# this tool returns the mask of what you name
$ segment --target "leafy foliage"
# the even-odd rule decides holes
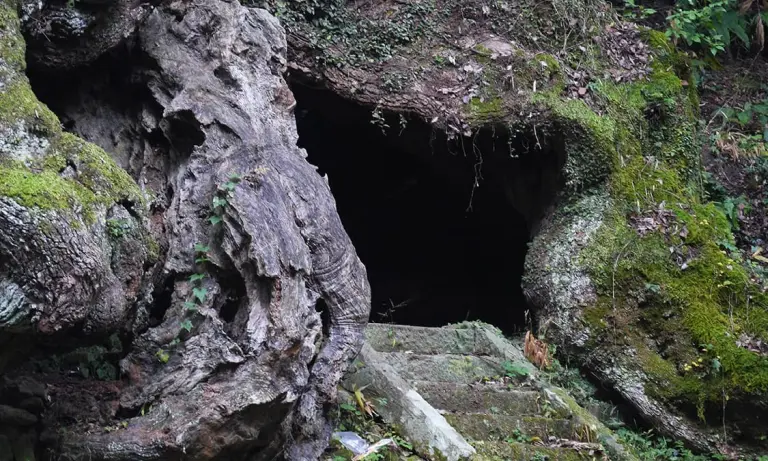
[[[739,228],[739,222],[740,216],[748,211],[749,202],[742,196],[738,197],[728,197],[722,202],[716,202],[716,204],[723,212],[728,219],[731,225],[731,228],[735,230]]]
[[[130,231],[131,227],[130,221],[126,219],[107,219],[106,224],[108,233],[111,237],[116,238],[120,238],[124,236],[126,232]]]
[[[201,303],[204,302],[207,294],[207,289],[203,287],[196,287],[194,288],[193,289],[193,296],[197,301]]]
[[[193,247],[195,262],[199,270],[189,276],[188,280],[192,287],[191,292],[192,298],[183,302],[184,312],[190,316],[181,321],[179,325],[180,329],[178,336],[169,343],[169,347],[174,347],[190,334],[194,328],[194,315],[200,315],[200,309],[206,301],[209,289],[203,286],[208,274],[205,270],[205,265],[210,262],[211,245],[198,242]],[[231,174],[226,181],[218,187],[212,200],[211,207],[212,215],[208,219],[212,226],[222,222],[225,210],[233,196],[237,186],[241,181],[241,177],[236,174]],[[161,348],[154,354],[161,363],[167,363],[170,358],[169,352]]]
[[[723,106],[716,112],[716,116],[722,117],[722,124],[716,132],[715,144],[719,150],[724,151],[734,156],[742,154],[759,156],[768,154],[768,149],[764,145],[768,140],[768,98],[755,102],[746,102],[739,107]]]
[[[513,379],[524,378],[529,375],[528,369],[524,366],[510,361],[506,361],[502,363],[503,370],[506,376]]]
[[[707,54],[714,56],[724,51],[732,44],[737,42],[748,48],[754,43],[762,48],[764,44],[764,24],[768,18],[768,14],[763,8],[763,2],[752,0],[678,0],[676,7],[667,18],[668,22],[667,35],[675,41],[684,41],[687,45],[700,50]]]
[[[528,443],[532,442],[532,438],[523,433],[520,429],[517,428],[513,430],[510,436],[506,439],[507,443]]]
[[[169,361],[170,357],[169,353],[163,349],[161,347],[160,350],[159,348],[155,354],[155,355],[160,362],[162,363],[166,363]]]
[[[623,428],[615,431],[621,442],[627,447],[642,461],[714,461],[728,459],[721,455],[717,455],[695,454],[684,446],[682,442],[678,441],[673,441],[663,437],[659,436],[652,431],[638,432],[628,429]],[[760,456],[755,458],[738,458],[744,461],[768,461],[768,456]]]
[[[625,0],[625,7],[623,13],[624,17],[631,20],[644,19],[649,17],[657,13],[656,9],[651,8],[638,4],[636,0]]]
[[[428,21],[434,5],[430,2],[402,2],[402,12],[395,17],[381,19],[361,18],[355,19],[343,0],[267,0],[267,6],[283,23],[289,32],[300,33],[318,53],[318,60],[330,65],[361,64],[385,60],[391,58],[399,47],[412,43],[421,37],[430,29],[431,25]],[[334,49],[343,46],[349,50],[342,56],[334,54]]]

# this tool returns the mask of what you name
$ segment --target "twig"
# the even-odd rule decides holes
[[[630,241],[626,243],[622,249],[618,253],[613,265],[612,274],[612,307],[614,311],[616,307],[615,284],[615,276],[619,261],[623,253],[626,249],[634,240],[630,240]]]

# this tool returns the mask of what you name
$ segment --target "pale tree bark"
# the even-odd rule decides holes
[[[138,181],[144,193],[131,179],[121,188],[104,178],[104,199],[98,181],[81,180],[81,184],[99,199],[64,211],[29,200],[13,189],[0,194],[0,255],[19,263],[1,265],[3,329],[33,349],[54,330],[62,339],[74,334],[87,345],[89,335],[122,332],[127,352],[120,362],[120,379],[108,385],[91,379],[58,379],[55,372],[33,372],[18,359],[5,370],[11,386],[30,377],[47,385],[47,404],[32,414],[42,421],[29,431],[52,456],[64,459],[146,460],[151,459],[317,459],[327,444],[330,428],[326,414],[341,376],[361,345],[371,303],[366,273],[338,217],[330,190],[299,148],[292,109],[295,102],[284,80],[286,44],[282,27],[269,13],[224,0],[194,0],[146,4],[122,1],[83,5],[68,11],[57,5],[23,5],[32,66],[48,79],[62,71],[78,76],[81,86],[72,87],[57,110],[70,129],[101,146]],[[40,168],[51,151],[43,149],[19,164],[30,177],[45,175],[77,182],[77,160],[66,161],[60,171]],[[99,412],[66,404],[67,395],[96,393]],[[10,20],[2,34],[23,46],[18,28],[16,5],[5,3]],[[226,202],[214,210],[212,202],[233,175],[238,175]],[[54,144],[62,129],[55,122],[54,135],[32,129],[40,144]],[[98,68],[126,68],[120,80],[104,82]],[[30,91],[20,63],[10,74]],[[41,219],[57,231],[52,236],[38,237]],[[11,146],[1,153],[8,158],[19,158],[19,148]],[[194,262],[202,254],[196,244],[206,246],[206,262]],[[319,308],[328,309],[328,324],[324,326]],[[222,220],[212,224],[208,218],[215,212]],[[120,218],[130,225],[113,230]],[[121,181],[129,177],[115,166]],[[140,97],[120,97],[129,90]],[[14,118],[2,128],[13,130]],[[166,286],[169,296],[158,296]],[[189,281],[194,273],[205,277]]]

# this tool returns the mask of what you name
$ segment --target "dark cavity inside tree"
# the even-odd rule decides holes
[[[536,132],[515,132],[509,127],[488,128],[464,137],[436,130],[423,120],[352,103],[328,91],[293,81],[292,88],[298,103],[296,110],[300,145],[308,151],[309,159],[328,180],[343,223],[368,271],[372,289],[372,321],[427,326],[437,326],[469,320],[483,320],[510,332],[526,329],[528,304],[520,286],[527,247],[548,208],[553,206],[562,182],[561,170],[564,159],[561,140],[540,138]]]

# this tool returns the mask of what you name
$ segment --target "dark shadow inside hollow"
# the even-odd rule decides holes
[[[381,113],[383,123],[372,123],[372,108],[350,103],[330,92],[291,82],[298,104],[296,109],[300,146],[308,151],[308,160],[327,178],[343,223],[367,269],[372,289],[372,321],[428,326],[437,326],[469,320],[483,320],[511,333],[526,328],[528,305],[520,287],[527,245],[546,211],[552,204],[561,185],[562,145],[557,139],[537,141],[535,132],[510,137],[507,127],[482,131],[473,136],[449,140],[444,131],[437,131],[422,120]]]

